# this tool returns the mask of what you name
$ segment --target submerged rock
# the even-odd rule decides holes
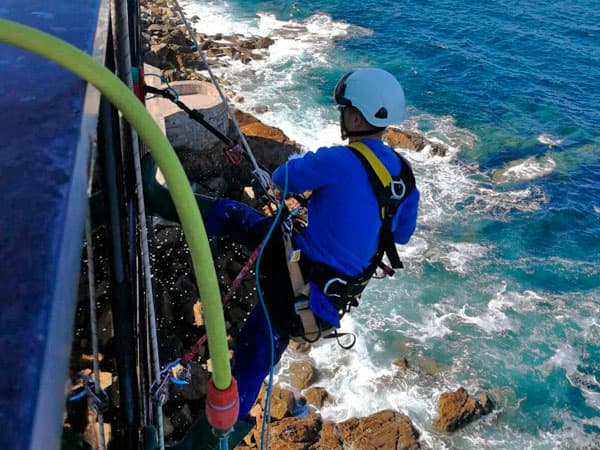
[[[549,157],[536,158],[534,157],[529,157],[529,158],[513,161],[509,163],[504,167],[493,171],[492,180],[497,183],[519,182],[532,180],[538,178],[548,175],[553,172],[556,166],[556,162]]]

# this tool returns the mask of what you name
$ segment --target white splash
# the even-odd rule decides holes
[[[519,181],[527,181],[546,176],[552,173],[556,167],[556,163],[549,155],[541,158],[531,157],[521,160],[514,161],[506,165],[504,168],[494,171],[492,178],[496,183],[503,183]]]
[[[446,270],[465,275],[473,269],[474,264],[481,266],[483,260],[489,253],[489,248],[479,244],[462,242],[439,242],[436,251],[429,259],[430,262],[441,262],[444,266]]]
[[[546,134],[542,134],[537,137],[537,141],[550,147],[554,147],[562,144],[563,140],[554,138],[549,135]]]

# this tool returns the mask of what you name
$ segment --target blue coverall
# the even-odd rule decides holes
[[[364,271],[377,251],[380,224],[377,199],[364,167],[355,154],[345,146],[319,148],[316,152],[309,152],[299,158],[291,159],[273,173],[273,182],[283,189],[286,172],[288,179],[288,193],[301,193],[312,190],[308,212],[308,225],[304,231],[294,234],[294,247],[312,261],[324,263],[350,276],[357,275]],[[269,334],[262,308],[256,307],[244,325],[236,341],[234,356],[233,374],[238,383],[240,395],[240,419],[244,419],[255,401],[262,383],[270,368]],[[229,234],[233,240],[252,248],[259,244],[272,221],[246,205],[227,199],[222,199],[215,202],[208,215],[207,230],[210,235]],[[415,188],[400,206],[393,220],[392,229],[395,241],[401,244],[406,244],[415,230],[420,192]],[[315,315],[335,326],[339,326],[338,313],[328,299],[315,285],[311,284],[310,306]],[[381,140],[363,139],[392,175],[400,174],[400,159]],[[275,364],[279,360],[288,343],[288,337],[275,327]],[[285,297],[277,300],[284,303]]]

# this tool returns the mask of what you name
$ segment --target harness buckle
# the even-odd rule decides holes
[[[391,198],[395,200],[402,200],[404,197],[406,193],[406,186],[404,182],[405,181],[401,179],[399,180],[392,180],[390,184]],[[400,193],[396,192],[399,187],[401,187],[401,189]]]
[[[233,144],[235,145],[224,148],[224,153],[232,165],[238,166],[241,164],[242,152],[242,147],[238,144]]]
[[[296,299],[295,298],[294,307],[296,314],[298,314],[302,311],[309,309],[310,309],[309,303],[309,299],[308,298],[303,296]]]
[[[341,284],[342,286],[346,286],[349,282],[338,277],[330,279],[326,282],[323,288],[323,293],[327,296],[341,297],[343,295],[334,293],[330,293],[329,290],[332,285],[337,282]]]

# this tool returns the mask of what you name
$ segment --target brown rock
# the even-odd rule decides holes
[[[392,128],[388,128],[384,135],[384,141],[390,146],[395,148],[398,147],[418,151],[422,149],[423,147],[424,138],[416,133],[409,131]]]
[[[173,31],[163,39],[168,44],[172,44],[182,46],[188,46],[193,43],[187,39],[187,35],[184,31],[177,29]]]
[[[238,51],[236,48],[232,47],[225,47],[224,46],[223,51],[226,57],[234,58]]]
[[[329,396],[328,392],[324,388],[320,387],[311,387],[304,392],[303,395],[307,402],[312,405],[318,408],[322,408],[325,401],[328,400]]]
[[[290,377],[290,382],[293,387],[299,389],[303,389],[307,387],[314,381],[315,377],[315,371],[313,363],[309,361],[299,361],[291,364],[289,369]]]
[[[248,49],[256,49],[257,47],[257,43],[255,39],[248,39],[244,41],[243,41],[239,44],[241,48]]]
[[[304,342],[299,342],[291,340],[288,346],[289,349],[298,353],[306,353],[310,350],[311,346],[310,343]]]
[[[352,448],[356,450],[395,449],[415,450],[421,448],[418,432],[410,420],[406,415],[390,410],[385,410],[361,419],[354,418],[339,424],[336,427],[344,448]]]
[[[407,359],[405,358],[407,357],[401,357],[394,361],[393,360],[393,364],[403,369],[405,369],[409,368],[409,364]]]
[[[278,128],[269,126],[259,122],[255,122],[257,123],[250,124],[243,127],[242,132],[247,136],[256,136],[268,139],[277,142],[281,143],[285,143],[288,139],[286,135]]]
[[[329,422],[325,422],[322,426],[319,440],[316,444],[311,447],[311,450],[342,450],[344,449],[342,441],[339,436],[337,429],[336,424]]]
[[[162,26],[159,24],[152,24],[147,27],[147,31],[150,33],[158,33],[162,31]]]
[[[204,40],[200,46],[202,50],[209,50],[207,49],[214,47],[212,46],[216,46],[216,44],[213,40],[209,39],[205,40],[205,42]]]
[[[415,151],[422,151],[425,147],[429,146],[432,155],[437,156],[445,156],[447,153],[447,148],[441,144],[435,143],[427,139],[422,135],[416,132],[408,130],[402,130],[395,128],[388,128],[384,135],[384,141],[390,146],[394,148],[402,148]]]
[[[268,37],[260,37],[262,38],[258,38],[255,42],[256,48],[261,49],[267,48],[275,42],[274,40]]]
[[[168,54],[170,51],[170,49],[168,45],[164,43],[157,43],[159,44],[154,44],[150,46],[150,50],[161,58],[166,58]]]
[[[212,57],[220,57],[225,55],[225,53],[223,49],[218,47],[211,47],[206,50],[206,55]]]
[[[286,389],[281,388],[278,386],[274,386],[271,395],[271,404],[270,417],[275,420],[279,420],[293,415],[295,407],[295,400],[294,393]],[[263,384],[255,405],[263,405],[266,393],[266,386]],[[259,409],[253,408],[250,414],[257,418],[259,412],[262,416],[262,407]]]
[[[433,426],[440,431],[451,432],[460,428],[478,418],[490,412],[494,407],[493,403],[489,396],[485,393],[481,395],[479,400],[469,395],[467,391],[461,386],[457,391],[444,393],[440,397],[438,405],[438,409],[439,417],[435,419]]]
[[[268,448],[272,450],[307,449],[319,440],[319,436],[322,426],[322,420],[320,415],[314,413],[303,417],[294,417],[286,418],[272,424]],[[260,440],[257,440],[257,445],[260,445]]]

